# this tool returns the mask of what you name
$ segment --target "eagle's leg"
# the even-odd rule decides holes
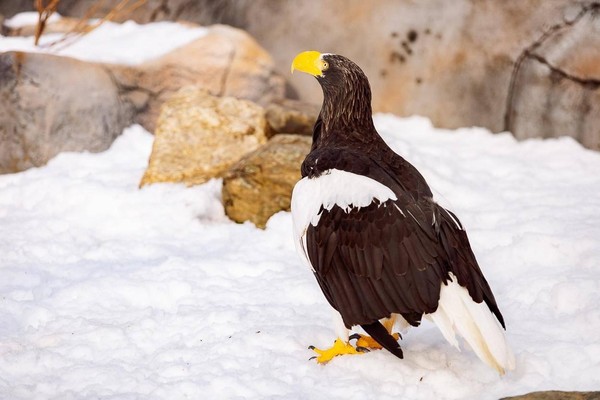
[[[360,349],[357,349],[349,343],[349,330],[345,325],[342,317],[338,311],[333,310],[332,319],[337,338],[334,342],[333,346],[327,349],[319,349],[309,345],[309,349],[313,350],[317,355],[310,359],[317,359],[317,362],[322,364],[326,363],[336,356],[350,354],[361,354]]]
[[[383,347],[370,336],[357,334],[350,335],[350,339],[357,339],[356,346],[357,348],[374,349],[380,349]],[[394,338],[394,339],[399,340],[401,337],[399,333],[392,333],[392,330],[396,321],[397,314],[393,314],[388,318],[382,319],[382,323],[386,329]]]
[[[316,358],[317,362],[322,364],[326,363],[332,359],[336,356],[342,355],[353,354],[362,354],[347,341],[337,338],[334,343],[333,346],[327,349],[319,349],[309,345],[309,349],[313,350],[318,355],[310,359]]]

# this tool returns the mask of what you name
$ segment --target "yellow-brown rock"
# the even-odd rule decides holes
[[[597,391],[593,392],[581,392],[555,391],[540,391],[518,396],[511,397],[507,397],[500,400],[600,400],[600,392]]]
[[[206,28],[207,34],[161,57],[136,66],[106,65],[121,91],[121,95],[129,102],[137,104],[138,111],[135,121],[151,132],[155,131],[161,105],[181,88],[194,85],[202,87],[214,96],[228,96],[250,100],[259,104],[265,105],[284,96],[284,79],[275,73],[275,66],[271,57],[251,36],[241,30],[222,25],[215,25]]]
[[[517,138],[571,136],[587,147],[600,150],[599,56],[598,2],[590,0],[529,0],[508,2],[495,0],[367,1],[330,0],[313,7],[314,0],[285,1],[267,0],[238,1],[224,0],[198,1],[176,0],[140,2],[134,13],[121,15],[122,20],[131,18],[141,22],[184,19],[206,25],[221,23],[243,29],[256,39],[273,57],[269,62],[254,68],[260,74],[255,83],[267,82],[266,91],[277,88],[273,74],[264,74],[271,69],[290,80],[285,89],[286,96],[320,104],[321,87],[307,74],[289,75],[290,63],[298,52],[311,49],[344,55],[359,64],[369,78],[372,90],[374,112],[390,112],[401,116],[420,115],[430,118],[434,126],[452,129],[465,126],[484,126],[495,132],[510,130]],[[219,74],[201,74],[206,68],[195,68],[207,54],[218,61],[224,53],[234,56],[242,52],[230,51],[226,40],[220,40],[210,47],[210,52],[182,49],[180,63],[195,72],[184,74],[191,79],[205,75],[220,95],[232,93],[217,86],[219,76],[228,81],[228,74],[219,69]],[[122,88],[142,88],[150,93],[148,105],[136,120],[150,130],[162,96],[159,78],[169,71],[164,64],[142,82],[116,78]],[[90,12],[89,0],[61,0],[59,7],[61,15],[82,16]],[[94,7],[96,17],[104,16],[123,0],[103,0]],[[31,4],[31,0],[0,1],[0,11],[8,16],[20,9],[14,5],[20,2]],[[242,78],[248,64],[237,70]],[[295,29],[299,20],[303,29]],[[241,63],[233,62],[227,64],[235,67]],[[207,34],[205,41],[214,42]],[[228,85],[232,90],[237,84]]]
[[[219,177],[232,165],[248,153],[258,148],[267,141],[269,129],[266,121],[264,109],[253,102],[229,97],[216,97],[197,87],[184,87],[164,103],[158,120],[154,143],[148,166],[139,187],[156,182],[181,182],[191,185],[200,184],[212,178]]]
[[[264,228],[269,218],[277,212],[290,209],[291,193],[294,185],[300,178],[300,165],[310,150],[312,138],[307,136],[287,134],[280,134],[274,136],[267,144],[245,157],[233,166],[224,176],[223,183],[222,196],[226,214],[233,220],[237,222],[252,221],[257,227]]]
[[[273,131],[277,133],[290,133],[312,135],[314,126],[320,110],[320,106],[296,100],[282,99],[266,105],[266,117],[269,124]]]

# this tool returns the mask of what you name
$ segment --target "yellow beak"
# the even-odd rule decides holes
[[[304,51],[306,52],[299,53],[294,59],[291,66],[291,74],[296,70],[310,74],[314,76],[319,76],[323,75],[323,62],[321,58],[321,54],[317,51]]]

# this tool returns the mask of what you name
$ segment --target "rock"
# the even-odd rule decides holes
[[[172,96],[162,107],[156,130],[154,143],[148,167],[139,186],[160,182],[183,182],[189,185],[199,184],[220,176],[232,165],[244,156],[266,142],[269,132],[263,108],[250,101],[237,99],[230,97],[218,97],[210,95],[206,90],[196,87],[185,87]]]
[[[15,14],[25,11],[35,11],[34,5],[35,6],[33,1],[27,0],[12,0],[10,1],[0,1],[0,14],[3,14],[6,18],[10,18]]]
[[[152,133],[154,129],[161,105],[178,90],[185,86],[200,86],[215,96],[230,96],[249,100],[265,105],[284,96],[284,79],[275,72],[275,67],[271,57],[253,38],[243,31],[229,27],[217,25],[207,28],[206,35],[159,58],[134,67],[118,65],[107,66],[122,92],[122,96],[135,104],[139,111],[135,120]]]
[[[267,121],[275,133],[290,133],[312,135],[313,131],[313,127],[320,111],[320,107],[315,105],[294,100],[286,99],[267,105],[266,110]]]
[[[243,23],[245,19],[245,11],[248,5],[248,1],[232,0],[160,0],[138,1],[134,12],[128,14],[124,13],[117,15],[116,21],[132,19],[142,23],[165,20],[171,20],[186,19],[204,25],[209,25],[215,23],[220,23],[237,26]],[[121,0],[107,0],[95,2],[91,5],[89,0],[60,0],[57,11],[62,15],[83,16],[89,14],[93,5],[94,17],[106,16]],[[13,15],[9,13],[16,8],[8,4],[4,5],[3,3],[23,3],[22,7],[31,8],[32,0],[13,0],[0,2],[0,12],[6,8],[6,15]]]
[[[282,99],[285,93],[284,79],[276,73],[272,58],[253,38],[244,31],[223,25],[216,25],[206,28],[207,34],[157,59],[133,66],[104,64],[106,69],[117,83],[121,96],[134,106],[137,111],[135,121],[150,131],[154,131],[161,104],[180,88],[193,85],[205,87],[211,94],[222,96],[231,96],[251,100],[263,105]],[[80,21],[75,18],[64,17],[46,25],[45,33],[63,33],[71,31]],[[9,35],[29,36],[34,34],[36,26],[25,26],[16,28],[6,28]],[[198,26],[191,23],[181,22],[191,26]]]
[[[310,149],[312,141],[311,137],[298,135],[284,134],[279,134],[270,139],[268,143],[252,153],[246,156],[232,167],[225,175],[223,181],[222,197],[226,213],[231,219],[237,222],[252,221],[257,227],[264,228],[269,218],[277,212],[290,209],[291,193],[294,185],[300,178],[300,166]]]
[[[0,115],[0,173],[13,172],[44,164],[61,151],[101,151],[107,148],[124,127],[133,122],[141,123],[148,131],[154,131],[161,104],[182,87],[192,84],[201,86],[213,94],[243,98],[266,104],[281,98],[285,92],[282,78],[275,73],[271,57],[246,32],[223,26],[207,27],[206,35],[159,58],[136,66],[131,66],[89,63],[68,58],[41,54],[7,53],[0,55],[0,89],[2,93]]]
[[[600,150],[600,61],[600,18],[591,6],[589,9],[577,7],[573,10],[574,14],[570,20],[566,18],[560,29],[556,29],[535,44],[523,54],[513,76],[515,80],[514,88],[509,94],[506,126],[517,138],[546,137],[559,137],[568,132],[588,148]]]
[[[500,400],[600,400],[600,392],[576,392],[554,391],[540,391],[518,396],[511,397],[507,397]]]
[[[98,152],[107,149],[113,141],[133,120],[133,109],[122,99],[109,74],[100,66],[68,58],[44,54],[33,54],[18,52],[0,53],[0,173],[9,173],[43,165],[58,153],[64,151],[85,151]]]
[[[312,49],[335,52],[351,58],[364,69],[371,82],[374,110],[408,116],[415,114],[429,117],[436,127],[484,126],[496,132],[513,129],[519,138],[529,134],[539,136],[570,135],[589,147],[597,148],[600,131],[590,134],[600,123],[597,108],[597,90],[590,86],[582,89],[577,82],[551,70],[530,56],[525,60],[519,74],[516,88],[510,88],[514,65],[521,55],[547,33],[554,37],[544,42],[552,47],[535,52],[560,63],[553,64],[558,70],[577,78],[586,76],[568,65],[569,55],[587,71],[597,71],[597,28],[598,2],[572,0],[499,2],[494,0],[444,0],[392,2],[385,0],[352,3],[342,0],[323,1],[320,7],[313,7],[312,0],[285,2],[269,0],[238,1],[230,0],[165,0],[146,2],[131,16],[143,21],[185,18],[202,24],[227,23],[246,30],[272,54],[280,74],[290,78],[290,96],[295,93],[301,100],[318,103],[321,95],[320,88],[309,76],[295,75],[292,80],[288,71],[292,59],[299,51]],[[84,15],[89,6],[84,0],[61,0],[59,11],[71,15]],[[588,10],[590,23],[569,24],[582,8]],[[103,3],[103,15],[120,0],[108,0]],[[518,114],[507,125],[505,115],[509,110]],[[510,91],[516,94],[514,103],[506,101]],[[566,34],[563,44],[567,51],[563,51],[557,39]],[[349,40],[347,30],[361,33]],[[568,82],[556,83],[551,80],[560,77]],[[277,25],[264,23],[276,19]],[[549,53],[558,55],[560,59],[554,59]],[[551,33],[554,26],[563,26]]]
[[[597,82],[598,60],[598,2],[571,0],[540,1],[527,0],[506,4],[492,0],[467,0],[393,3],[385,0],[349,4],[342,0],[325,1],[322,7],[312,7],[310,0],[297,2],[212,0],[165,0],[144,3],[131,15],[122,18],[134,18],[141,22],[184,18],[204,24],[227,23],[249,31],[273,56],[275,69],[290,80],[287,95],[318,104],[321,97],[320,88],[310,76],[296,75],[291,79],[289,68],[292,58],[300,51],[314,48],[319,43],[318,50],[338,52],[354,60],[366,71],[372,85],[374,111],[408,115],[416,114],[429,117],[436,127],[484,126],[494,131],[513,130],[517,137],[569,135],[591,148],[599,149],[600,131],[593,128],[600,124]],[[89,9],[88,2],[81,0],[60,0],[59,13],[82,17]],[[149,129],[158,108],[152,100],[161,92],[150,92],[148,118],[142,114],[140,122]],[[105,15],[121,0],[105,0],[95,16]],[[512,88],[514,64],[529,50],[533,50],[522,62]],[[362,32],[355,40],[348,40],[347,28]],[[13,4],[0,5],[0,12],[11,15]],[[157,80],[140,87],[161,86]],[[274,19],[280,22],[276,25],[263,23]],[[586,17],[575,18],[583,10]]]

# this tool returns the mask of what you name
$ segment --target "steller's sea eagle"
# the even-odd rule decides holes
[[[504,321],[490,287],[478,265],[463,227],[456,216],[436,203],[424,178],[412,165],[392,150],[383,140],[375,129],[372,118],[370,85],[364,73],[355,63],[340,55],[307,51],[296,55],[291,68],[313,75],[322,87],[324,97],[322,107],[314,128],[312,148],[301,166],[302,179],[293,187],[292,212],[296,245],[300,255],[310,267],[327,300],[341,318],[338,338],[330,349],[321,350],[311,347],[317,354],[317,361],[323,363],[340,354],[355,354],[364,347],[383,347],[398,357],[404,357],[396,334],[391,334],[394,321],[417,327],[424,316],[432,320],[451,344],[458,348],[457,331],[473,349],[478,357],[501,373],[514,368],[514,357],[505,339]],[[348,329],[360,325],[371,337],[361,335],[356,348],[349,342]]]

